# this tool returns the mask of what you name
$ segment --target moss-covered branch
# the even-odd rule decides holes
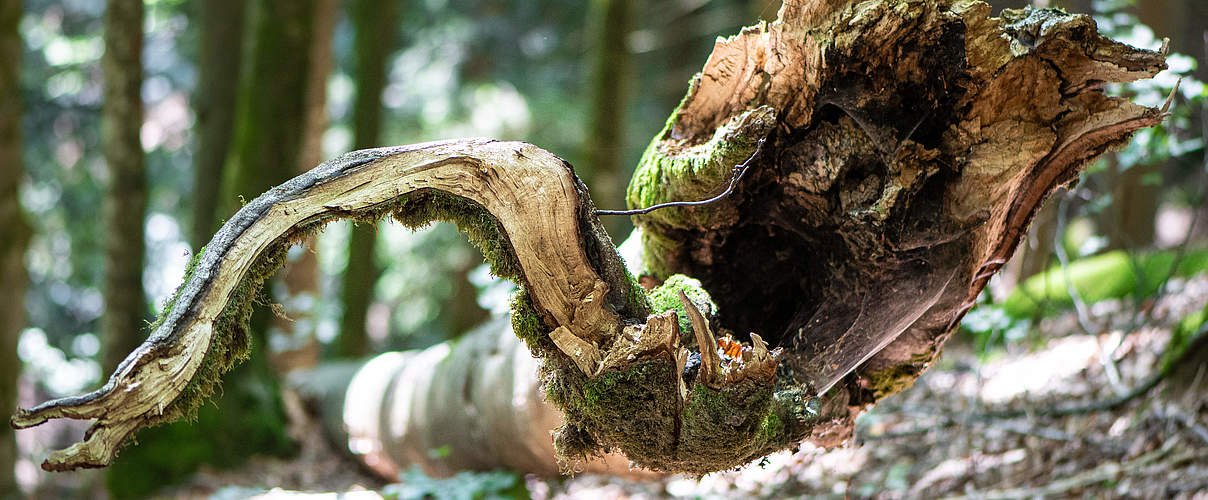
[[[542,329],[562,329],[589,343],[609,342],[619,331],[622,317],[642,319],[645,311],[629,276],[625,274],[606,235],[584,217],[592,211],[583,205],[582,188],[565,162],[531,145],[483,140],[465,140],[361,151],[344,155],[267,192],[246,205],[226,223],[190,266],[185,280],[155,326],[150,338],[129,356],[101,389],[86,395],[52,401],[18,413],[11,421],[16,428],[30,427],[54,418],[97,419],[83,441],[52,455],[43,466],[54,471],[110,464],[119,448],[140,428],[186,416],[213,392],[221,376],[248,351],[247,322],[254,296],[264,279],[279,267],[289,246],[338,218],[376,219],[389,215],[413,227],[440,220],[457,222],[483,250],[495,273],[525,285]]]

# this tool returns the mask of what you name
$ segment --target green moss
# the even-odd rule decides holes
[[[913,364],[903,364],[889,368],[861,374],[862,378],[867,381],[868,389],[872,392],[875,399],[880,399],[899,392],[910,387],[919,376],[919,371]]]
[[[769,412],[764,418],[760,426],[760,433],[766,438],[773,438],[781,432],[783,428],[782,424],[778,415],[773,412]]]
[[[683,275],[677,274],[669,277],[659,286],[647,292],[651,309],[654,314],[659,314],[669,310],[676,310],[681,332],[691,338],[691,322],[678,295],[681,290],[704,314],[716,314],[717,306],[699,280]]]
[[[408,227],[414,229],[425,227],[434,222],[454,222],[474,245],[480,249],[493,274],[499,277],[522,283],[521,268],[498,221],[480,205],[465,198],[438,192],[414,193],[395,208],[391,215],[398,221]]]
[[[764,106],[745,112],[717,129],[708,141],[692,146],[672,149],[668,144],[680,142],[670,139],[680,107],[672,113],[664,128],[647,147],[632,177],[627,190],[627,205],[631,208],[643,208],[666,202],[701,200],[720,193],[731,177],[733,167],[742,163],[756,150],[758,143],[772,131],[776,122],[774,109]],[[690,228],[709,227],[722,223],[729,214],[712,207],[669,208],[657,210],[641,216],[637,220],[639,226],[646,227],[657,225],[661,229],[643,231],[642,250],[644,271],[660,278],[670,274],[666,259],[677,252],[681,244],[677,239],[664,237],[665,228]],[[696,80],[679,107],[690,100],[697,84]]]
[[[627,307],[629,312],[644,312],[648,314],[654,310],[645,290],[638,282],[635,276],[626,271],[626,275],[630,290],[627,296],[629,301]]]
[[[682,457],[691,459],[678,464],[684,471],[699,474],[735,467],[764,455],[773,450],[772,444],[784,429],[779,416],[770,411],[773,393],[771,386],[745,381],[737,385],[717,390],[698,384],[693,387],[683,415],[682,434],[679,453]]]
[[[775,113],[772,108],[765,106],[744,113],[718,129],[707,142],[668,154],[663,149],[664,141],[668,139],[674,127],[674,119],[680,109],[672,113],[672,118],[646,149],[631,179],[627,192],[627,203],[632,208],[642,208],[673,201],[691,201],[716,194],[729,179],[734,166],[743,163],[755,150],[759,140],[767,136],[775,125]],[[675,227],[704,225],[711,216],[709,211],[695,211],[683,208],[674,208],[652,212],[644,216],[644,220],[655,221]]]
[[[522,286],[511,296],[511,313],[510,317],[514,334],[526,343],[530,350],[534,352],[547,348],[548,330],[537,314],[533,305],[527,289]]]
[[[573,459],[595,453],[601,444],[619,446],[630,459],[641,465],[656,468],[667,455],[673,453],[678,415],[678,397],[673,363],[667,360],[648,360],[636,363],[622,370],[610,370],[592,379],[588,378],[572,366],[557,369],[547,379],[546,392],[548,400],[563,409],[567,418],[567,424],[560,432],[566,434],[555,442],[560,457]]]

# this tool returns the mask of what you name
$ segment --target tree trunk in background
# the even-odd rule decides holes
[[[275,349],[270,357],[277,372],[283,374],[295,369],[312,366],[318,362],[322,350],[315,333],[314,308],[320,296],[316,238],[311,235],[289,253],[287,265],[282,269],[281,278],[285,295],[275,300],[283,304],[284,316],[275,316],[274,327],[284,335],[281,349]],[[338,0],[315,0],[314,21],[310,43],[310,65],[305,99],[306,113],[301,151],[293,172],[301,174],[323,161],[322,138],[328,122],[326,108],[326,84],[333,65],[332,39],[338,6]]]
[[[19,78],[22,47],[18,28],[21,15],[21,0],[0,0],[0,116],[6,117],[0,121],[0,188],[0,225],[5,236],[0,240],[0,290],[4,290],[6,300],[0,301],[0,415],[11,415],[16,411],[18,394],[17,388],[21,365],[17,355],[17,343],[25,321],[25,294],[28,278],[24,265],[24,256],[31,230],[23,215],[18,194],[20,183],[24,173],[20,132],[21,116]],[[17,454],[13,428],[0,424],[0,499],[6,500],[22,498],[13,473]]]
[[[247,77],[244,82],[239,100],[231,164],[224,177],[223,198],[220,214],[225,216],[233,213],[248,201],[292,176],[301,157],[309,111],[306,105],[311,63],[310,56],[312,29],[316,0],[261,0],[256,2],[257,10],[254,29],[255,43]]]
[[[671,4],[665,7],[661,4],[648,4],[643,6],[647,16],[663,21],[660,25],[651,27],[656,31],[658,38],[657,61],[653,63],[661,66],[665,69],[654,85],[660,101],[668,112],[672,112],[682,99],[685,87],[700,68],[698,61],[706,54],[694,39],[699,36],[700,24],[690,9],[682,6],[677,2],[667,2]]]
[[[1143,249],[1153,245],[1155,236],[1155,223],[1161,191],[1160,183],[1146,182],[1146,177],[1160,175],[1164,169],[1159,165],[1147,164],[1121,165],[1117,154],[1113,153],[1106,156],[1107,168],[1103,176],[1112,195],[1111,202],[1100,218],[1100,232],[1108,238],[1108,250],[1119,249]],[[1176,34],[1174,4],[1165,0],[1146,0],[1137,6],[1139,20],[1153,29],[1155,36],[1159,39]],[[1090,4],[1089,0],[1070,1],[1075,4]],[[1078,7],[1089,7],[1089,5],[1074,5]]]
[[[490,312],[482,308],[478,302],[478,290],[468,277],[482,262],[477,250],[473,248],[464,240],[458,240],[457,244],[461,247],[456,253],[459,257],[453,260],[449,267],[450,294],[437,316],[451,337],[461,336],[490,318]]]
[[[109,185],[104,204],[106,272],[104,289],[105,305],[100,328],[102,343],[102,368],[107,373],[111,373],[127,355],[143,341],[148,313],[142,283],[144,256],[144,222],[147,199],[147,183],[140,132],[143,119],[142,86],[143,0],[115,0],[108,3],[105,15],[104,37],[105,49],[101,62],[104,82],[104,100],[102,108],[102,148],[109,175]]]
[[[206,242],[216,226],[221,185],[234,127],[237,94],[242,63],[244,29],[247,8],[244,0],[211,0],[200,3],[200,58],[196,105],[198,142],[195,160],[194,211],[189,243],[195,251]]]
[[[1118,154],[1112,153],[1105,158],[1108,166],[1103,176],[1111,193],[1111,204],[1106,207],[1100,218],[1100,233],[1107,236],[1108,242],[1107,250],[1123,249],[1135,251],[1144,249],[1153,245],[1155,234],[1155,224],[1161,187],[1159,183],[1147,182],[1145,177],[1153,175],[1161,175],[1159,167],[1149,164],[1141,164],[1126,166],[1120,165]]]
[[[1052,263],[1055,241],[1058,237],[1056,233],[1058,210],[1058,203],[1048,203],[1042,207],[1036,215],[1027,237],[1021,244],[1021,264],[1016,280],[1020,281],[1047,269]]]
[[[253,44],[239,93],[229,167],[225,169],[219,214],[224,220],[241,207],[241,200],[250,200],[295,174],[306,144],[310,112],[308,89],[312,80],[312,34],[321,0],[260,0],[252,4],[249,25]],[[228,381],[214,397],[218,405],[207,404],[199,408],[195,422],[179,422],[146,430],[139,435],[140,446],[125,450],[108,471],[107,485],[112,498],[144,498],[165,485],[177,482],[205,463],[224,468],[236,467],[253,455],[287,455],[295,449],[286,432],[286,416],[281,403],[278,379],[267,354],[267,332],[273,316],[262,306],[252,316],[250,327],[251,347],[250,358],[232,371],[240,378]],[[259,301],[269,292],[264,290]]]
[[[322,3],[328,0],[261,0],[256,3],[254,23],[254,48],[238,101],[237,123],[230,166],[224,181],[225,214],[235,213],[243,200],[250,200],[294,175],[308,143],[309,121],[315,110],[308,104],[316,97],[309,90],[314,81],[312,53],[316,36],[316,25],[328,25],[329,21],[317,22],[317,14],[331,8]],[[271,313],[263,306],[253,313],[250,332],[252,339],[251,358],[237,369],[249,377],[248,383],[230,384],[224,389],[221,405],[225,408],[236,407],[257,421],[254,425],[269,432],[251,434],[265,439],[263,444],[243,443],[244,456],[254,453],[279,454],[292,449],[283,433],[285,416],[280,403],[276,378],[265,354]],[[224,413],[220,417],[228,422],[214,424],[217,431],[234,437],[251,432],[246,424],[230,424],[231,417]],[[261,290],[261,296],[268,296],[271,290]]]
[[[387,61],[396,38],[396,18],[399,7],[394,0],[354,0],[351,17],[355,32],[354,48],[356,93],[353,105],[354,150],[380,146],[381,112],[382,108],[381,95],[387,79]],[[343,276],[342,297],[343,313],[336,352],[338,357],[362,357],[369,353],[370,348],[366,328],[366,322],[375,284],[379,274],[375,261],[374,249],[377,235],[376,224],[360,223],[353,224],[350,236],[347,265]]]
[[[585,148],[586,165],[581,174],[592,193],[593,200],[599,207],[620,207],[624,205],[623,182],[630,170],[623,163],[626,111],[629,100],[631,57],[627,42],[631,24],[632,0],[592,0],[587,23],[591,35],[591,69],[588,82],[590,110]],[[616,242],[622,240],[633,227],[627,218],[613,217],[602,220]]]
[[[1182,20],[1183,24],[1181,32],[1178,37],[1174,39],[1174,47],[1176,51],[1191,56],[1198,61],[1194,74],[1197,80],[1208,82],[1208,26],[1204,21],[1208,16],[1208,3],[1201,0],[1183,0],[1181,15],[1177,15],[1176,19]]]

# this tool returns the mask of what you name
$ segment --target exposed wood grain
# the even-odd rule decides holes
[[[431,190],[471,200],[496,217],[511,246],[536,304],[558,324],[588,342],[607,340],[619,329],[619,321],[604,300],[608,287],[588,261],[579,236],[580,204],[573,174],[566,163],[549,153],[528,144],[472,139],[355,152],[344,155],[269,191],[240,210],[215,236],[160,327],[122,363],[103,388],[87,395],[52,401],[18,413],[11,421],[18,429],[40,424],[51,418],[98,419],[82,442],[52,455],[43,466],[55,470],[107,465],[132,432],[164,413],[196,375],[215,335],[214,325],[258,258],[292,237],[298,229],[388,204],[407,194]]]

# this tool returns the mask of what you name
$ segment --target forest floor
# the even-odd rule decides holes
[[[1172,285],[1174,292],[1139,305],[1130,300],[1099,303],[1088,309],[1089,323],[1071,313],[1040,321],[1024,339],[981,353],[968,335],[957,335],[946,345],[943,358],[910,388],[887,399],[859,420],[857,436],[848,446],[827,450],[806,446],[796,452],[783,452],[738,470],[695,477],[673,476],[639,482],[592,474],[554,480],[526,477],[527,488],[535,499],[758,498],[828,497],[841,498],[1050,498],[1055,497],[1208,499],[1208,363],[1183,366],[1148,393],[1113,407],[1051,415],[1049,410],[1107,402],[1141,385],[1156,372],[1173,324],[1208,301],[1208,279],[1202,278]],[[293,429],[303,451],[293,460],[258,459],[236,471],[202,471],[188,484],[163,493],[173,498],[306,498],[321,492],[344,492],[339,498],[378,498],[383,484],[332,449],[312,420]]]

